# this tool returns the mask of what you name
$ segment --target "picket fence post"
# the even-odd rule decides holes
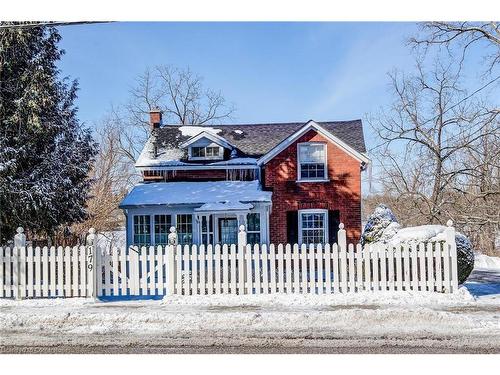
[[[88,286],[87,293],[90,293],[89,297],[95,300],[97,299],[97,287],[96,283],[97,279],[96,260],[96,237],[94,228],[90,228],[87,233],[89,233],[86,238],[87,264],[87,278]]]
[[[244,225],[239,225],[238,242],[238,248],[239,262],[238,266],[239,274],[239,294],[245,294],[245,289],[247,278],[252,276],[246,275],[245,258],[246,260],[245,253],[247,242],[247,236]]]
[[[179,283],[180,281],[180,274],[178,275],[175,274],[176,270],[175,264],[175,253],[178,243],[178,237],[176,227],[171,226],[169,230],[167,252],[168,250],[167,259],[167,264],[166,269],[168,274],[167,275],[168,285],[167,294],[175,294],[175,283],[176,277]]]
[[[339,279],[340,283],[339,285],[341,293],[347,292],[347,247],[346,232],[344,228],[344,224],[340,222],[339,227],[338,234],[337,238],[339,251],[338,253],[340,266],[340,270],[338,274],[333,277]]]
[[[457,257],[456,236],[455,229],[453,226],[453,221],[448,219],[447,223],[447,227],[445,231],[446,246],[448,246],[451,263],[451,292],[458,292],[458,280],[457,261]]]
[[[15,249],[13,267],[13,279],[15,284],[14,289],[15,296],[16,300],[20,300],[24,296],[25,284],[25,269],[24,264],[21,268],[20,259],[22,258],[24,262],[24,256],[22,256],[26,250],[26,236],[22,227],[18,227],[16,231],[17,233],[14,237],[14,247]]]

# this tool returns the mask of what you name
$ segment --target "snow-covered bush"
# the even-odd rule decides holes
[[[361,238],[361,244],[366,244],[379,242],[393,244],[402,243],[423,242],[445,242],[445,234],[446,226],[440,225],[426,225],[403,228],[400,227],[395,216],[387,206],[380,204],[369,217]],[[463,233],[456,232],[457,258],[457,265],[459,284],[463,283],[471,273],[474,267],[474,252],[470,241]]]
[[[393,212],[386,206],[380,203],[369,217],[361,237],[361,245],[382,241],[384,242],[396,234],[400,228],[400,226]]]

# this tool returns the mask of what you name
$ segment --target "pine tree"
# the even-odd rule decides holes
[[[61,37],[54,27],[33,27],[9,27],[0,29],[0,243],[12,238],[16,227],[21,226],[38,233],[51,234],[60,226],[83,220],[86,216],[85,203],[90,182],[88,176],[97,148],[89,130],[83,127],[77,120],[75,102],[78,82],[62,78],[56,64],[65,52],[57,47]]]

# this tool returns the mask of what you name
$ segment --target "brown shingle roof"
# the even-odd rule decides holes
[[[245,124],[218,125],[210,127],[222,130],[216,134],[225,139],[237,148],[239,156],[244,157],[253,157],[257,158],[264,155],[288,137],[296,132],[305,125],[305,122],[296,122],[292,123]],[[346,143],[358,152],[364,153],[366,151],[361,120],[354,120],[350,121],[316,122],[321,126]],[[158,147],[167,150],[177,149],[180,144],[192,137],[183,135],[179,129],[180,125],[167,125],[157,130],[157,143]]]

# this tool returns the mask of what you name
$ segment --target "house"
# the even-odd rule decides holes
[[[151,134],[136,163],[136,168],[142,173],[143,182],[134,187],[120,204],[127,218],[127,245],[165,245],[171,225],[176,227],[180,244],[236,244],[239,225],[245,225],[248,243],[335,243],[339,223],[344,222],[349,242],[358,242],[361,232],[361,175],[370,161],[366,154],[361,120],[348,121],[262,124],[197,126],[162,125],[161,111],[154,110],[150,114]]]

